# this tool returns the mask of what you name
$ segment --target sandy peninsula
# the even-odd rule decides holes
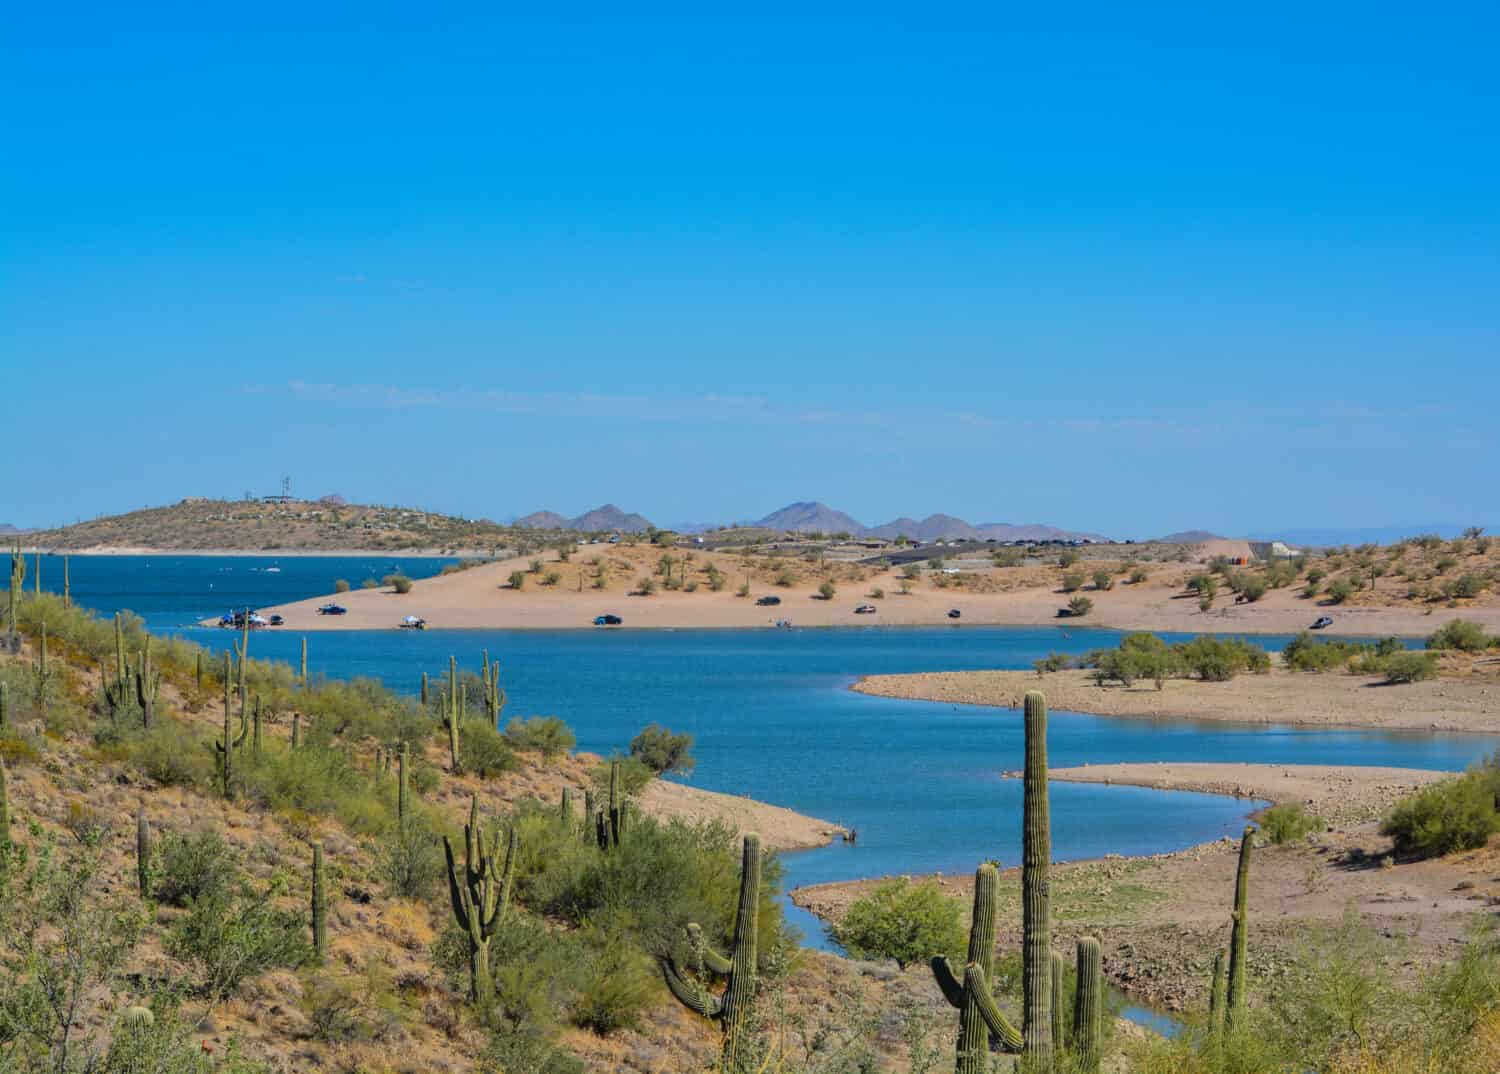
[[[1334,928],[1350,906],[1379,931],[1411,938],[1407,968],[1449,957],[1500,894],[1500,851],[1487,849],[1421,862],[1395,862],[1374,821],[1347,821],[1341,800],[1360,802],[1362,812],[1378,815],[1407,791],[1443,775],[1419,770],[1225,764],[1221,765],[1114,765],[1052,771],[1053,779],[1084,779],[1188,790],[1241,793],[1276,801],[1301,801],[1329,822],[1326,830],[1296,844],[1258,848],[1251,874],[1250,903],[1253,918],[1252,975],[1271,978],[1320,931]],[[1176,852],[1141,858],[1109,858],[1053,866],[1054,945],[1067,950],[1078,936],[1095,935],[1103,941],[1105,973],[1119,988],[1176,1010],[1205,1005],[1213,954],[1227,943],[1238,846],[1233,840],[1221,840]],[[880,879],[802,887],[790,894],[795,903],[828,920],[836,920]],[[1022,935],[1018,869],[1001,875],[1000,948],[1017,950]],[[929,877],[966,906],[972,897],[972,874]]]
[[[1110,716],[1149,719],[1185,719],[1236,723],[1358,727],[1397,731],[1447,731],[1500,734],[1500,680],[1486,676],[1435,679],[1411,684],[1385,685],[1378,679],[1338,673],[1314,674],[1277,669],[1263,675],[1243,674],[1226,683],[1211,683],[1194,680],[1167,680],[1160,692],[1149,682],[1128,687],[1096,685],[1086,670],[1059,671],[1040,677],[1033,672],[1011,671],[936,672],[865,677],[853,689],[878,696],[1015,708],[1028,690],[1041,689],[1054,709]]]
[[[537,571],[532,557],[501,560],[415,582],[405,595],[386,587],[360,588],[361,579],[349,579],[353,589],[259,610],[282,615],[287,631],[395,629],[404,617],[417,616],[433,628],[484,629],[587,629],[598,614],[620,615],[625,629],[765,628],[784,618],[795,627],[947,625],[958,629],[971,625],[1048,626],[1070,631],[1092,627],[1182,632],[1291,633],[1306,628],[1324,609],[1285,590],[1275,590],[1253,605],[1225,601],[1205,613],[1182,591],[1176,567],[1145,582],[1089,593],[1095,608],[1083,619],[1058,615],[1069,601],[1039,570],[985,576],[979,585],[940,587],[931,571],[914,581],[904,595],[898,570],[846,567],[830,600],[819,594],[820,574],[809,566],[764,557],[751,562],[726,552],[692,552],[693,591],[658,586],[649,595],[639,592],[642,578],[654,578],[653,565],[664,551],[646,546],[586,546],[564,563],[549,558]],[[1373,636],[1426,634],[1457,613],[1500,631],[1500,608],[1483,606],[1439,616],[1414,607],[1378,607],[1335,609],[1336,633]],[[316,609],[333,600],[348,610],[343,616],[321,616]],[[704,580],[709,565],[723,574],[723,587],[715,592]],[[795,568],[791,580],[773,580],[787,562]],[[518,570],[526,576],[520,589],[510,586],[509,577]],[[761,597],[779,598],[775,607],[756,604]],[[855,612],[862,604],[875,609],[866,615]]]

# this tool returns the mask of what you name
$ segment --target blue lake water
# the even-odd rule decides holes
[[[603,753],[624,749],[638,729],[654,720],[696,736],[694,785],[756,797],[855,828],[859,843],[785,856],[788,885],[904,873],[967,872],[985,858],[1013,864],[1019,860],[1021,785],[1000,775],[1022,766],[1023,734],[1018,711],[869,697],[847,689],[861,674],[1026,667],[1051,650],[1075,653],[1116,643],[1120,633],[1104,629],[944,627],[704,630],[334,632],[309,634],[311,672],[332,677],[376,676],[401,692],[416,693],[422,671],[441,673],[450,653],[477,670],[482,648],[500,660],[510,715],[558,715],[576,731],[580,748]],[[1497,747],[1493,738],[1450,734],[1405,734],[1118,719],[1055,711],[1049,725],[1049,754],[1053,766],[1151,760],[1390,765],[1459,770]],[[108,614],[123,606],[144,614],[150,626],[224,648],[230,636],[192,623],[231,606],[259,606],[328,592],[332,578],[358,579],[399,567],[415,578],[437,572],[443,560],[293,558],[280,561],[281,573],[265,574],[266,559],[190,557],[72,558],[74,599]],[[1238,832],[1253,804],[1209,795],[1056,783],[1051,786],[1054,852],[1059,860],[1159,852]],[[295,659],[301,635],[264,630],[251,638],[254,656]],[[44,559],[44,588],[53,588],[62,575]],[[819,935],[808,917],[793,915],[806,932]],[[1287,638],[1258,637],[1273,648]]]

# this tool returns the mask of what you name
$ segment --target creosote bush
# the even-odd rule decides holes
[[[1500,828],[1500,812],[1496,809],[1500,794],[1500,754],[1477,765],[1461,775],[1425,787],[1398,802],[1386,816],[1381,831],[1393,839],[1397,853],[1409,857],[1430,857],[1483,846]]]
[[[576,737],[564,721],[555,716],[536,716],[524,719],[514,717],[507,725],[503,736],[517,749],[540,753],[545,761],[551,761],[572,750],[576,743]]]
[[[835,941],[857,959],[892,958],[903,971],[908,966],[940,954],[958,959],[963,953],[968,938],[961,922],[962,907],[932,880],[916,881],[897,879],[878,884],[870,893],[855,900],[831,931]]]
[[[1279,845],[1300,841],[1308,835],[1323,829],[1325,823],[1319,818],[1307,813],[1301,803],[1292,802],[1274,805],[1264,813],[1261,819],[1261,826],[1272,843]]]
[[[675,733],[660,724],[652,723],[645,728],[630,742],[630,754],[658,775],[673,773],[686,775],[694,769],[695,761],[691,754],[693,735],[685,733]]]

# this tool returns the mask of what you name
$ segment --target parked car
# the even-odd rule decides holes
[[[593,624],[597,626],[604,626],[621,625],[623,621],[619,615],[611,614],[603,614],[598,616],[593,620]]]
[[[954,608],[956,609],[950,609],[947,613],[948,618],[956,620],[961,618],[961,610]]]
[[[408,615],[402,619],[399,625],[400,629],[425,630],[427,626],[425,619],[412,615]]]
[[[875,614],[877,611],[876,607],[872,604],[863,604],[858,606],[854,610],[854,614]]]
[[[1334,618],[1327,616],[1321,616],[1312,624],[1311,629],[1320,630],[1332,625]]]
[[[282,616],[278,614],[272,614],[269,619],[269,626],[280,626],[284,625],[284,620]]]
[[[339,604],[331,603],[318,607],[317,613],[323,615],[343,615],[347,613],[347,609]]]
[[[768,595],[757,599],[756,606],[774,606],[781,604],[781,597],[773,595]]]

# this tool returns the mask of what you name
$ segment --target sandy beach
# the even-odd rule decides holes
[[[864,677],[853,689],[878,696],[1014,708],[1020,705],[1026,691],[1041,689],[1054,709],[1110,716],[1147,719],[1184,719],[1238,723],[1360,727],[1394,731],[1448,731],[1500,734],[1500,681],[1489,677],[1447,678],[1390,686],[1375,678],[1336,673],[1292,672],[1277,668],[1266,674],[1243,674],[1224,684],[1182,679],[1167,680],[1159,692],[1150,681],[1129,686],[1096,686],[1089,671],[1069,670],[1038,676],[1033,672],[1013,671],[938,672]]]
[[[784,618],[797,627],[909,625],[1002,625],[1051,626],[1070,631],[1101,627],[1179,632],[1292,633],[1307,628],[1319,614],[1333,614],[1336,634],[1423,636],[1457,614],[1500,631],[1500,608],[1480,607],[1439,614],[1413,608],[1361,607],[1326,609],[1287,590],[1275,590],[1255,604],[1224,604],[1204,613],[1167,574],[1138,585],[1118,585],[1106,592],[1090,592],[1095,609],[1085,618],[1058,617],[1068,598],[1048,585],[1033,585],[996,592],[937,587],[925,577],[906,595],[898,593],[900,579],[894,571],[870,569],[861,580],[841,582],[833,599],[823,600],[810,579],[779,587],[768,581],[765,561],[750,569],[751,595],[736,595],[748,572],[740,558],[728,553],[697,552],[693,563],[699,571],[712,562],[722,571],[727,583],[719,593],[701,585],[695,592],[660,590],[646,596],[633,592],[661,550],[646,548],[580,548],[570,564],[546,563],[561,575],[556,585],[544,586],[541,575],[529,574],[521,590],[508,587],[510,573],[529,570],[530,558],[503,560],[415,582],[405,595],[385,587],[325,595],[259,610],[282,615],[288,631],[395,629],[405,616],[420,616],[432,628],[487,629],[589,629],[595,616],[606,613],[622,616],[624,629],[765,628]],[[608,557],[611,572],[603,588],[595,588],[583,559],[597,555]],[[315,609],[332,600],[348,609],[343,616],[319,616]],[[777,606],[757,606],[763,595],[781,598]],[[873,605],[873,614],[855,614],[856,606]]]

